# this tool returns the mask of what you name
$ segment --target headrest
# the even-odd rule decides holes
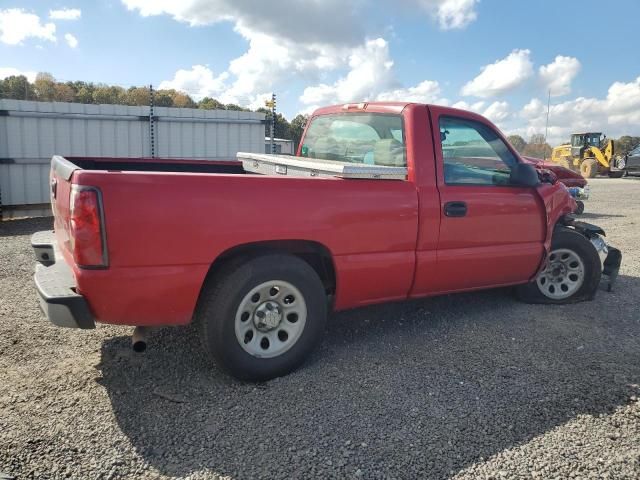
[[[324,136],[319,138],[314,145],[314,150],[318,153],[334,153],[337,148],[337,143],[333,138]]]
[[[383,139],[378,141],[377,141],[374,147],[374,161],[376,165],[395,166],[405,167],[406,163],[404,155],[404,147],[402,143],[394,139]]]

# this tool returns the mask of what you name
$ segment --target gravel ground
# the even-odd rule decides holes
[[[88,332],[50,327],[39,310],[31,277],[35,263],[28,239],[32,232],[51,227],[47,218],[0,223],[0,471],[18,478],[342,478],[640,478],[640,318],[638,306],[640,299],[640,179],[594,180],[584,219],[602,225],[626,257],[615,292],[600,292],[593,302],[558,307],[525,305],[516,302],[506,289],[365,308],[332,317],[323,344],[297,373],[262,384],[244,384],[224,375],[204,357],[192,328],[167,329],[154,335],[145,354],[130,352],[130,328],[103,326]]]

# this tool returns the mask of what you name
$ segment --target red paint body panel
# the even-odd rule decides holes
[[[426,295],[434,292],[455,291],[521,282],[523,278],[529,278],[538,268],[543,252],[542,243],[546,233],[546,216],[535,189],[519,187],[456,185],[446,185],[444,179],[443,160],[440,136],[434,134],[436,183],[439,194],[438,210],[440,221],[436,260],[436,280],[428,270],[419,269],[413,295]],[[484,123],[489,123],[478,115],[442,107],[430,106],[431,125],[438,125],[441,115],[455,116]],[[465,202],[468,209],[465,217],[455,218],[445,216],[441,213],[446,202]]]
[[[336,308],[373,303],[379,297],[382,285],[387,285],[390,297],[405,296],[413,279],[414,253],[418,222],[416,189],[410,182],[348,181],[343,180],[242,175],[82,171],[74,173],[73,182],[100,187],[103,194],[110,268],[104,271],[75,269],[79,290],[87,296],[97,318],[119,323],[143,325],[171,323],[188,324],[209,266],[220,254],[238,245],[271,240],[310,240],[324,245],[332,254],[336,265],[346,265],[345,270],[337,269]],[[358,277],[364,279],[355,290],[353,280]],[[121,304],[121,309],[111,305],[115,300]],[[174,321],[166,321],[173,314]]]
[[[85,296],[98,321],[117,324],[140,325],[186,324],[191,318],[204,280],[212,263],[226,251],[240,245],[273,240],[303,240],[322,244],[331,254],[336,274],[335,309],[344,309],[384,301],[527,282],[536,271],[544,257],[554,223],[573,208],[572,201],[563,185],[542,185],[538,188],[446,186],[443,181],[442,159],[438,129],[433,136],[432,127],[441,114],[464,116],[495,127],[478,115],[444,107],[399,103],[368,103],[365,111],[403,115],[408,167],[407,181],[356,180],[239,174],[142,171],[121,171],[108,168],[129,159],[92,159],[92,170],[77,169],[68,182],[54,174],[59,189],[54,204],[56,233],[66,261],[72,265],[79,291]],[[73,264],[68,245],[69,192],[71,183],[97,187],[102,193],[109,264],[107,269],[85,270]],[[448,218],[442,214],[444,202],[463,199],[470,208],[465,218]],[[338,105],[317,110],[314,115],[363,111]],[[172,159],[130,159],[132,165],[177,162]],[[184,164],[202,165],[202,162],[185,160]],[[226,161],[217,164],[231,166],[238,164]]]
[[[532,164],[538,169],[548,170],[554,173],[559,181],[569,187],[579,187],[584,188],[587,184],[587,180],[578,173],[550,161],[545,161],[531,157],[522,157],[524,162]]]

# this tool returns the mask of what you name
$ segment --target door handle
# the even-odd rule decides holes
[[[465,202],[457,201],[453,201],[445,203],[444,208],[444,212],[445,216],[450,217],[462,217],[466,216],[467,212],[467,206]]]

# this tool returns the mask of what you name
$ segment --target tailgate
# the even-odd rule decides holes
[[[71,179],[74,171],[80,168],[62,156],[54,156],[51,161],[50,180],[50,189],[51,205],[54,218],[54,228],[57,242],[61,252],[68,260],[71,254],[69,225],[70,213],[70,203]]]

